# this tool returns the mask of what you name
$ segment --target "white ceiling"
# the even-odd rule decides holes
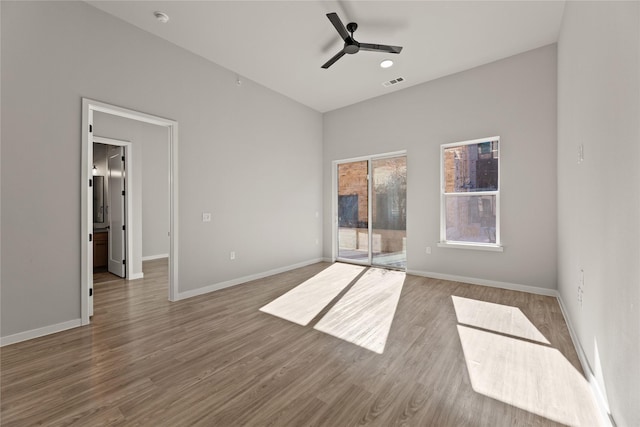
[[[91,5],[158,36],[321,112],[332,110],[552,43],[557,42],[565,1],[324,1],[308,0],[286,1],[151,1],[88,1]],[[338,34],[325,15],[336,11],[345,25],[354,20],[359,26],[353,37],[361,42],[404,46],[399,55],[362,51],[354,55],[346,55],[327,70],[320,66],[341,49],[343,44]],[[162,11],[170,16],[168,24],[160,24],[153,15],[154,11]],[[387,88],[381,83],[402,76],[406,82]],[[395,65],[389,69],[382,69],[379,65],[384,58],[394,59]]]

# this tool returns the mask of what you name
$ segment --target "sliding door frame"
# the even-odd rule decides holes
[[[332,262],[338,261],[351,263],[355,264],[372,266],[372,260],[373,226],[372,221],[373,215],[372,211],[373,177],[372,165],[373,161],[378,160],[397,157],[407,157],[407,150],[400,151],[336,160],[332,161],[332,258]],[[367,171],[368,205],[368,260],[365,262],[360,262],[356,260],[339,257],[339,223],[338,200],[339,184],[338,169],[339,165],[357,162],[368,161],[368,167]]]

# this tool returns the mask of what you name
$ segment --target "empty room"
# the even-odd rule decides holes
[[[0,425],[237,426],[640,426],[640,1],[154,1],[1,1],[0,11]]]

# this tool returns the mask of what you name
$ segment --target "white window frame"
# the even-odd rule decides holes
[[[440,221],[440,241],[437,245],[438,247],[492,251],[496,251],[503,252],[503,246],[501,245],[500,224],[500,208],[501,168],[500,149],[501,143],[499,135],[485,138],[444,144],[441,145],[440,154],[441,181],[440,188],[441,198],[440,199],[441,210]],[[496,191],[461,192],[453,193],[446,193],[445,188],[445,158],[444,153],[447,148],[476,144],[493,141],[498,141],[498,187]],[[495,196],[496,200],[496,243],[490,243],[468,242],[462,241],[448,241],[446,238],[446,196],[485,196],[488,195]]]

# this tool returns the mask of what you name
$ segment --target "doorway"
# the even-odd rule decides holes
[[[170,301],[175,301],[178,296],[178,249],[177,245],[178,233],[178,210],[177,206],[178,194],[177,168],[178,140],[178,123],[172,120],[159,117],[89,99],[83,98],[82,107],[82,186],[81,246],[81,317],[82,325],[89,324],[93,309],[93,195],[94,187],[93,170],[94,113],[97,112],[159,126],[166,128],[166,132],[169,148],[169,166],[168,170],[169,192],[169,259],[168,263],[169,277],[168,297]]]
[[[371,156],[334,162],[334,199],[335,211],[334,232],[334,259],[345,262],[406,270],[406,197],[407,169],[406,154],[402,152],[376,156]]]

